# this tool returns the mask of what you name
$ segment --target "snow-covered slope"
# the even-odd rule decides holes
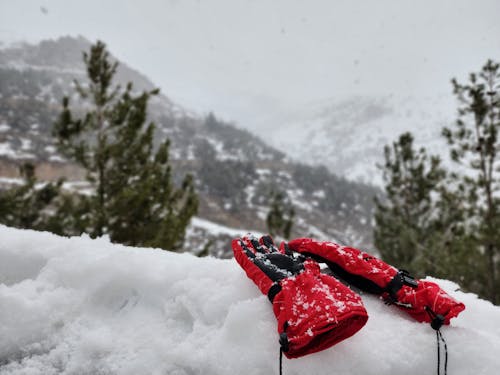
[[[51,234],[0,227],[0,374],[206,374],[278,374],[278,340],[275,320],[269,302],[247,278],[235,261],[210,258],[197,258],[191,255],[113,245],[105,239],[63,238]],[[284,361],[283,370],[286,375],[323,374],[398,374],[413,375],[436,373],[436,350],[435,333],[428,325],[417,323],[371,296],[362,296],[370,317],[366,326],[354,336],[330,349],[298,359]],[[467,305],[466,310],[442,331],[448,342],[449,357],[448,374],[497,374],[500,367],[500,308],[474,296],[457,291],[454,283],[438,280],[442,287]]]
[[[455,118],[456,104],[451,93],[428,96],[411,95],[404,97],[391,95],[381,96],[363,96],[334,99],[314,103],[296,111],[292,111],[279,120],[273,120],[272,128],[263,122],[261,126],[266,126],[266,140],[279,149],[289,154],[292,158],[314,164],[322,164],[328,166],[331,171],[352,180],[359,180],[380,185],[382,181],[382,174],[375,165],[383,162],[383,147],[394,142],[404,131],[411,131],[415,137],[415,143],[446,159],[449,152],[444,138],[440,136],[442,127],[452,125]]]

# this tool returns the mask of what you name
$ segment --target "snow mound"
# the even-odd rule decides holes
[[[203,258],[151,249],[134,248],[112,244],[106,239],[92,240],[86,236],[65,238],[46,233],[8,228],[0,225],[0,374],[158,374],[189,375],[277,374],[279,353],[275,319],[268,301],[245,275],[234,260]],[[283,361],[283,370],[285,375],[324,374],[395,374],[416,375],[436,373],[437,354],[435,332],[426,324],[417,323],[394,308],[386,306],[373,296],[364,295],[363,300],[370,317],[366,326],[354,336],[325,351],[297,359]],[[457,291],[457,285],[448,281],[436,280],[444,289],[467,306],[466,310],[442,331],[448,343],[449,359],[448,374],[497,374],[500,365],[500,308],[473,295]]]

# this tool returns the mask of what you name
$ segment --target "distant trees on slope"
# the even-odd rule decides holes
[[[277,190],[273,190],[270,194],[270,209],[267,215],[266,220],[268,231],[271,236],[280,236],[286,239],[290,239],[292,228],[294,223],[295,211],[292,204],[284,192]]]

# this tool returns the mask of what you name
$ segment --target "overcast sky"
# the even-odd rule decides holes
[[[139,0],[0,0],[0,41],[7,42],[18,40],[34,41],[66,35],[82,35],[93,41],[100,39],[107,43],[112,53],[153,80],[167,96],[187,108],[205,112],[209,110],[245,125],[250,115],[292,110],[319,101],[351,95],[405,95],[409,94],[432,95],[451,91],[449,81],[453,76],[466,78],[467,73],[479,69],[487,58],[500,59],[500,1],[496,0],[414,0],[367,0],[363,1],[315,0]]]

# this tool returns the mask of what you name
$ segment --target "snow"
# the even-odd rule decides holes
[[[57,66],[43,65],[38,65],[27,63],[24,61],[9,61],[8,63],[0,64],[0,68],[13,69],[23,72],[32,70],[37,71],[43,71],[59,73],[64,73],[75,76],[80,76],[85,74],[84,70],[80,68],[70,68]]]
[[[32,147],[32,143],[30,139],[21,138],[20,140],[21,144],[21,149],[27,151],[25,150],[30,150]]]
[[[16,159],[33,159],[36,157],[32,154],[27,152],[23,152],[19,150],[14,150],[9,142],[0,142],[0,156]],[[21,149],[24,150],[30,150],[30,145],[29,140],[23,139],[21,140],[22,144]]]
[[[22,185],[23,183],[23,179],[19,178],[0,177],[0,185],[12,186],[13,185]]]
[[[135,248],[112,244],[105,238],[93,240],[85,236],[65,238],[46,233],[0,227],[0,374],[170,374],[174,375],[195,374],[278,374],[278,338],[275,318],[268,300],[247,277],[234,260],[204,258],[152,249]],[[397,374],[416,375],[436,373],[436,333],[426,324],[417,323],[395,308],[386,306],[373,296],[363,295],[363,301],[370,317],[366,326],[352,337],[327,350],[298,359],[284,360],[283,371],[285,375],[324,374]],[[500,308],[471,294],[456,291],[457,286],[449,281],[435,280],[453,296],[466,304],[466,310],[442,331],[447,341],[449,354],[448,374],[496,374],[500,365]]]
[[[216,236],[219,235],[227,235],[237,237],[244,235],[247,232],[243,229],[233,228],[219,224],[203,219],[199,217],[193,217],[190,224],[190,227],[195,228],[200,228]],[[263,235],[256,232],[252,232],[258,235]]]
[[[0,132],[6,132],[10,130],[11,128],[8,124],[4,123],[1,123],[0,126]]]
[[[5,156],[12,157],[16,156],[16,152],[12,149],[10,144],[8,143],[0,143],[0,156]]]
[[[326,197],[326,194],[324,190],[322,189],[318,190],[315,190],[312,194],[312,196],[316,198],[323,199]]]
[[[64,158],[56,154],[57,155],[52,155],[49,157],[49,161],[56,162],[64,162],[68,161]]]

